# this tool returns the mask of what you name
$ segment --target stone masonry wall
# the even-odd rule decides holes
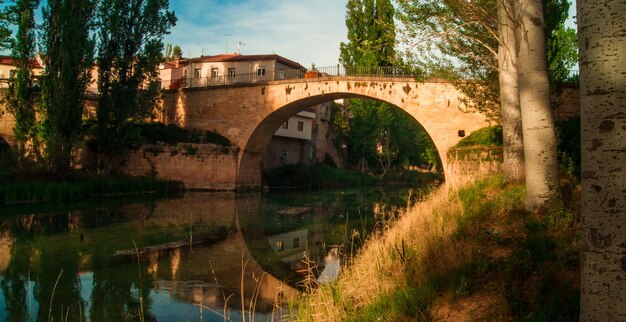
[[[186,190],[235,190],[236,184],[238,151],[234,148],[229,148],[211,144],[197,144],[183,143],[175,145],[146,145],[137,150],[128,152],[122,159],[118,161],[120,171],[130,175],[154,175],[158,178],[182,181]]]
[[[446,165],[446,185],[453,187],[457,187],[462,184],[478,180],[491,174],[501,172],[502,168],[502,147],[469,147],[465,148],[451,149],[448,153],[448,162]]]

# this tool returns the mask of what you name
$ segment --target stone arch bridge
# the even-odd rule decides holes
[[[478,129],[488,125],[483,115],[473,112],[465,112],[465,107],[461,102],[462,95],[450,83],[438,81],[418,82],[412,78],[331,76],[325,77],[294,79],[239,85],[230,85],[188,88],[164,91],[162,106],[159,117],[160,121],[189,129],[204,130],[214,130],[225,136],[239,147],[236,173],[236,186],[241,187],[255,187],[261,185],[262,159],[265,150],[277,129],[292,116],[301,111],[312,106],[333,100],[351,98],[366,98],[385,102],[405,111],[424,127],[433,141],[440,155],[447,181],[452,179],[447,166],[447,151],[461,139],[460,131],[467,135]]]

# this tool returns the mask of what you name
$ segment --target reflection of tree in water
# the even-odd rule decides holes
[[[31,252],[27,249],[20,249],[13,247],[14,241],[9,232],[3,232],[0,237],[2,246],[2,258],[8,260],[5,267],[0,269],[0,273],[4,274],[0,284],[3,292],[6,306],[7,321],[25,321],[30,319],[26,302],[27,296],[28,277],[22,273],[28,271],[28,258]]]
[[[51,243],[48,243],[43,240],[36,240],[34,244],[32,272],[36,286],[34,292],[34,297],[39,305],[38,316],[38,320],[43,321],[47,321],[52,319],[64,321],[69,317],[73,317],[84,316],[84,310],[85,304],[80,296],[80,290],[79,267],[80,257],[77,252],[68,253],[61,255],[63,251],[59,246]],[[62,260],[58,259],[62,256]]]
[[[150,320],[147,316],[150,306],[149,293],[153,285],[152,279],[146,267],[145,263],[127,263],[115,265],[111,265],[110,258],[110,250],[105,247],[96,247],[93,251],[93,286],[91,296],[91,311],[90,313],[91,321],[119,321],[136,320],[142,313],[146,320]]]

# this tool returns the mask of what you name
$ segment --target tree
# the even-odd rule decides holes
[[[409,44],[411,49],[407,54],[410,60],[417,64],[432,77],[442,77],[452,82],[468,99],[464,101],[468,106],[484,114],[490,119],[503,124],[504,148],[504,176],[507,181],[516,182],[524,182],[524,161],[518,88],[514,29],[517,23],[517,18],[511,0],[494,0],[472,1],[449,0],[445,1],[427,0],[412,1],[400,0],[400,17],[405,27],[405,42]],[[569,4],[563,0],[545,0],[545,4],[552,14],[545,31],[549,40],[555,38],[553,28],[562,27],[567,15]],[[576,61],[575,57],[565,54],[567,45],[563,42],[553,42],[560,45],[551,46],[549,53],[556,52],[552,56],[559,73],[566,74],[568,65]],[[567,62],[560,63],[567,57]]]
[[[396,60],[396,53],[395,48],[396,40],[394,18],[395,11],[392,4],[389,0],[348,0],[346,6],[347,10],[346,17],[346,24],[348,31],[347,37],[349,42],[340,44],[340,62],[345,66],[392,66]]]
[[[626,36],[626,2],[619,0],[582,0],[577,2],[578,31],[579,35],[582,148],[582,209],[581,296],[581,321],[626,321],[626,228],[626,167],[626,98]]]
[[[543,5],[542,0],[518,0],[516,10],[519,14],[520,19],[517,32],[517,50],[520,104],[522,119],[522,127],[524,140],[525,174],[527,192],[525,204],[528,209],[534,210],[546,207],[551,202],[560,200],[558,161],[556,150],[556,137],[552,111],[550,105],[550,90],[547,69],[545,45]]]
[[[14,133],[17,144],[17,149],[19,160],[22,160],[27,154],[27,148],[30,144],[30,150],[34,155],[38,155],[38,145],[35,131],[36,123],[36,116],[35,107],[32,101],[32,92],[31,88],[33,83],[31,67],[35,52],[35,31],[34,10],[39,4],[39,0],[16,0],[13,5],[7,7],[5,13],[12,25],[17,25],[17,33],[15,38],[11,43],[13,59],[16,65],[16,74],[14,78],[9,84],[6,100],[7,106],[7,110],[14,116],[15,120]],[[21,166],[22,162],[17,163]]]
[[[11,6],[9,6],[9,9],[4,11],[0,11],[0,50],[11,49],[12,43],[12,38],[11,40],[12,33],[8,26],[10,23],[14,23],[11,18],[12,14]],[[4,6],[4,1],[0,0],[0,6]]]
[[[349,153],[349,159],[359,167],[361,171],[365,171],[370,164],[379,166],[383,177],[392,166],[420,161],[426,147],[420,144],[420,138],[426,135],[424,130],[408,115],[386,104],[369,100],[351,99],[346,102],[352,114],[347,132]],[[346,22],[349,43],[340,43],[340,60],[347,69],[355,67],[364,68],[368,72],[368,67],[393,66],[397,61],[395,47],[396,39],[394,19],[395,11],[389,0],[350,0],[347,4]]]
[[[69,169],[73,150],[81,135],[82,116],[84,104],[85,88],[90,84],[94,43],[90,35],[93,19],[93,12],[96,2],[89,0],[49,0],[43,11],[44,18],[42,47],[46,70],[46,74],[42,81],[41,106],[44,121],[43,126],[43,135],[46,147],[46,157],[53,171],[62,172]]]
[[[175,45],[172,50],[173,56],[174,59],[178,59],[182,58],[183,53],[181,47],[177,45]]]
[[[157,98],[158,65],[162,60],[163,43],[162,38],[177,21],[173,12],[168,11],[168,0],[102,0],[97,10],[98,30],[97,60],[99,72],[98,87],[100,92],[99,107],[97,111],[97,144],[99,152],[114,155],[122,151],[133,133],[130,121],[143,119],[150,115]]]

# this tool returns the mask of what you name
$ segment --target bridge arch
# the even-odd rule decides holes
[[[485,117],[478,113],[463,111],[462,96],[451,84],[444,82],[418,82],[410,78],[356,77],[333,76],[321,78],[275,81],[258,84],[249,84],[241,86],[222,86],[166,91],[163,100],[164,121],[188,128],[203,130],[214,130],[226,136],[240,148],[236,180],[237,187],[255,187],[261,185],[262,156],[271,137],[279,126],[291,116],[308,107],[332,100],[346,98],[365,98],[381,101],[404,110],[422,125],[433,141],[439,153],[447,180],[447,151],[461,139],[458,135],[460,129],[467,135],[476,130],[487,125]]]

